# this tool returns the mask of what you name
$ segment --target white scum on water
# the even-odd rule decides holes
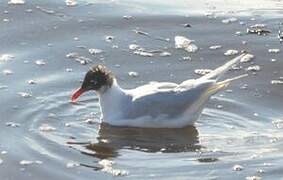
[[[37,61],[36,59],[35,64],[41,66],[46,65],[46,64],[45,60],[41,59],[38,60]]]
[[[258,176],[250,176],[246,177],[246,180],[261,180],[262,178]]]
[[[194,44],[194,40],[191,40],[183,36],[175,36],[175,48],[178,49],[183,49],[188,52],[190,53],[194,53],[194,52],[198,51],[198,47]]]
[[[138,77],[139,75],[139,73],[137,72],[132,71],[128,72],[128,75],[132,77]]]
[[[13,71],[9,69],[5,69],[2,71],[4,75],[12,75],[13,73]]]
[[[246,71],[250,71],[254,72],[262,70],[260,69],[262,68],[258,65],[254,65],[252,66],[248,66],[250,67],[246,68]]]
[[[99,54],[103,52],[103,50],[94,48],[91,48],[88,50],[91,55],[94,55]]]
[[[6,126],[11,127],[15,127],[13,128],[17,127],[20,127],[20,124],[18,123],[12,122],[8,122],[7,121]]]
[[[41,164],[44,162],[40,161],[36,160],[37,161],[26,160],[22,160],[18,163],[21,165],[25,166],[33,164]]]
[[[0,57],[0,62],[5,62],[10,61],[16,56],[14,56],[10,54],[1,54]]]
[[[32,97],[32,94],[25,92],[20,92],[17,94],[24,98],[28,98]]]
[[[276,85],[280,85],[278,84],[283,85],[283,80],[271,80],[271,84]]]
[[[236,55],[240,52],[239,51],[234,49],[229,49],[231,50],[227,50],[224,54],[225,56],[229,56]]]
[[[75,162],[69,162],[66,164],[66,168],[73,168],[78,167],[81,165],[79,163]]]
[[[238,19],[234,17],[230,17],[232,18],[223,19],[222,22],[222,23],[227,24],[235,22],[239,21],[238,20]]]
[[[159,56],[164,57],[170,56],[173,55],[169,52],[166,51],[162,52],[159,54]]]
[[[33,85],[33,84],[37,84],[38,83],[34,80],[28,80],[27,83]]]
[[[116,169],[113,168],[113,166],[114,162],[106,159],[104,159],[98,162],[98,164],[102,166],[102,167],[101,171],[111,174],[114,176],[123,176],[128,175],[128,172],[124,170]]]
[[[271,53],[279,53],[280,51],[280,49],[269,49],[268,52]]]
[[[130,44],[129,47],[130,50],[136,50],[140,48],[140,46],[136,44]]]
[[[254,55],[252,54],[247,54],[241,58],[240,62],[244,63],[252,61],[254,59]]]
[[[196,69],[195,68],[194,73],[200,75],[205,75],[211,72],[213,70],[209,69]]]
[[[66,5],[72,7],[72,6],[76,6],[77,5],[77,1],[75,0],[65,0]]]
[[[150,57],[154,56],[154,54],[149,52],[137,50],[132,53],[134,54],[146,57]]]
[[[210,46],[209,49],[214,50],[222,48],[222,46],[220,45],[212,45],[214,46]]]
[[[23,0],[12,0],[8,1],[8,4],[15,5],[21,5],[25,4],[25,1]]]
[[[51,126],[47,124],[44,124],[40,126],[39,129],[40,131],[47,132],[51,132],[56,130],[56,128]]]
[[[238,165],[234,165],[233,167],[233,171],[241,171],[245,168],[243,166],[236,164]]]

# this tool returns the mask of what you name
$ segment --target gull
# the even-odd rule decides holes
[[[170,82],[153,82],[131,89],[123,89],[118,83],[113,73],[103,65],[95,65],[85,75],[84,80],[80,88],[75,91],[70,100],[74,102],[85,92],[93,90],[99,98],[99,104],[101,112],[101,122],[116,126],[155,128],[180,128],[194,124],[199,117],[207,102],[211,96],[224,89],[233,81],[248,76],[245,74],[220,81],[221,76],[234,65],[238,63],[247,53],[243,53],[207,74],[197,79],[188,79],[178,84]]]

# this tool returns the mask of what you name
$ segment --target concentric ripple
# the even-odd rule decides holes
[[[36,98],[34,102],[29,105],[30,112],[22,114],[22,119],[27,119],[28,131],[25,136],[26,142],[23,146],[27,146],[38,153],[53,159],[61,163],[75,162],[87,169],[99,170],[116,175],[134,174],[135,176],[140,177],[146,172],[155,176],[161,176],[165,168],[185,169],[190,168],[194,169],[197,166],[207,166],[220,164],[225,161],[226,166],[232,166],[237,163],[236,158],[246,165],[251,164],[251,169],[257,168],[265,168],[263,163],[268,163],[270,153],[277,150],[274,145],[280,137],[275,135],[260,131],[264,127],[268,126],[267,121],[251,113],[251,115],[245,117],[232,111],[236,108],[245,114],[249,114],[244,111],[253,112],[245,104],[221,97],[216,97],[211,100],[195,127],[188,127],[180,129],[159,129],[116,127],[105,124],[101,124],[99,118],[100,114],[98,100],[95,96],[89,96],[75,105],[69,102],[69,97],[72,92],[66,91],[56,94],[52,94]],[[106,170],[102,162],[109,161],[112,168],[112,163],[116,161],[115,169]],[[210,171],[204,168],[202,173],[209,173]],[[216,108],[215,104],[222,104],[221,108]],[[184,177],[188,175],[193,171],[183,173]],[[136,169],[137,168],[143,168],[143,172]],[[161,163],[158,163],[164,161],[168,163]],[[45,129],[41,127],[50,127]],[[155,170],[151,170],[154,166]],[[66,158],[66,153],[69,153]]]

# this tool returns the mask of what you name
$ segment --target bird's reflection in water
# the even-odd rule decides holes
[[[193,126],[189,126],[184,128],[173,129],[163,128],[140,128],[120,127],[116,127],[105,124],[101,124],[100,127],[97,140],[99,142],[85,145],[85,149],[94,153],[87,153],[100,159],[107,159],[112,158],[118,156],[118,151],[121,149],[128,149],[141,151],[148,152],[161,152],[165,153],[188,152],[193,152],[198,150],[202,147],[199,144],[198,133],[197,129]]]

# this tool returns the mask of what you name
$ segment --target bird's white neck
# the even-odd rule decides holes
[[[121,102],[126,95],[125,91],[119,86],[116,80],[114,78],[112,86],[105,89],[103,91],[97,92],[99,98],[101,113],[102,111],[102,119],[107,120],[107,119],[111,119],[111,116],[116,115],[119,113],[119,109],[121,106]]]

